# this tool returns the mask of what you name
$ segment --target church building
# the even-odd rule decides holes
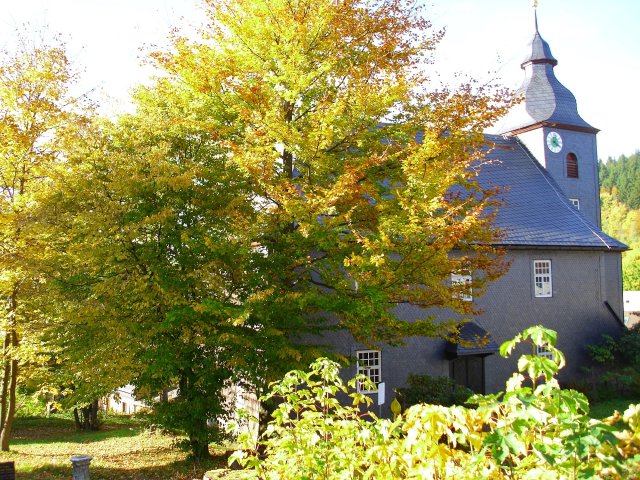
[[[462,328],[461,337],[467,340],[486,337],[487,341],[477,347],[457,345],[444,340],[420,337],[408,338],[403,346],[372,349],[356,342],[348,332],[332,332],[324,338],[340,353],[355,360],[346,374],[365,373],[376,383],[384,385],[387,402],[383,410],[388,415],[388,405],[393,396],[393,389],[404,386],[409,373],[449,377],[479,393],[503,391],[505,382],[516,370],[517,357],[526,351],[521,350],[508,359],[498,356],[498,346],[529,326],[541,324],[558,332],[558,347],[566,354],[567,366],[560,372],[559,381],[568,382],[580,379],[580,367],[588,361],[586,346],[597,342],[602,334],[617,336],[623,327],[621,253],[628,247],[601,231],[596,130],[579,115],[575,96],[556,78],[554,70],[558,62],[553,56],[547,42],[540,36],[536,19],[535,31],[526,57],[521,65],[526,75],[521,90],[525,100],[507,116],[508,127],[501,135],[486,135],[489,152],[478,179],[482,186],[502,186],[503,203],[494,222],[504,235],[500,246],[506,250],[510,267],[507,273],[491,285],[483,296],[474,299],[472,292],[464,299],[475,304],[483,312]],[[398,317],[408,321],[425,316],[417,307],[404,304],[394,309]],[[466,281],[458,275],[452,281]],[[543,348],[538,354],[546,355]]]

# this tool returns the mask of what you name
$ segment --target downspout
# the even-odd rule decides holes
[[[616,312],[607,300],[606,301],[605,299],[604,304],[613,316],[619,323],[622,327],[626,328],[626,326],[624,322]]]

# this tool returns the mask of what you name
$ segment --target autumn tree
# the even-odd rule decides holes
[[[140,88],[135,97],[137,113],[95,125],[68,156],[69,171],[56,181],[56,193],[47,207],[51,241],[61,268],[50,278],[58,287],[57,324],[48,329],[45,338],[57,345],[58,383],[75,386],[68,396],[70,403],[85,403],[126,383],[135,384],[138,396],[150,400],[163,426],[187,434],[185,445],[196,458],[208,456],[208,443],[220,438],[219,423],[229,411],[223,391],[230,384],[256,383],[261,355],[290,350],[290,340],[280,332],[257,323],[248,310],[258,289],[266,258],[251,240],[258,236],[255,205],[259,202],[245,176],[229,159],[224,143],[236,130],[228,127],[224,110],[209,98],[165,78],[149,88]],[[178,396],[170,402],[160,401],[160,391],[177,388]]]
[[[631,250],[623,253],[622,258],[623,284],[624,290],[640,290],[640,255],[638,252],[638,246],[640,246],[640,210],[632,209],[626,204],[621,201],[614,192],[617,189],[614,183],[609,192],[606,188],[603,188],[600,194],[602,215],[602,222],[603,230],[609,234],[621,240],[631,247]]]
[[[442,335],[446,329],[427,311],[434,306],[465,314],[473,313],[472,303],[462,301],[460,291],[472,287],[475,295],[504,270],[499,253],[492,245],[499,235],[491,226],[494,191],[481,189],[474,180],[485,152],[481,131],[504,112],[511,100],[510,92],[471,83],[454,88],[433,89],[429,79],[431,55],[441,37],[413,3],[404,0],[364,1],[223,0],[206,2],[210,23],[195,40],[175,35],[170,50],[152,55],[164,72],[154,85],[137,91],[137,114],[124,116],[97,135],[96,144],[76,156],[82,172],[59,191],[59,228],[70,233],[62,249],[71,261],[57,279],[69,301],[59,333],[67,338],[65,359],[85,358],[84,367],[74,361],[75,377],[91,378],[99,369],[104,379],[129,379],[150,396],[168,386],[178,386],[178,401],[160,406],[166,422],[186,432],[193,455],[205,457],[213,423],[226,412],[221,388],[230,382],[242,382],[263,394],[269,381],[320,351],[300,338],[331,328],[346,328],[362,341],[400,342],[407,335]],[[423,320],[407,323],[393,316],[392,306],[407,302],[426,308]],[[450,285],[450,273],[474,270],[472,285]]]
[[[79,113],[79,100],[70,95],[68,90],[75,78],[62,43],[56,39],[50,44],[31,45],[20,35],[18,45],[13,51],[2,51],[0,63],[0,321],[4,343],[2,353],[3,370],[0,397],[0,441],[2,450],[8,450],[13,419],[16,411],[16,389],[21,378],[19,370],[33,368],[39,361],[39,333],[41,325],[47,322],[42,311],[47,301],[44,292],[47,281],[40,264],[48,254],[47,244],[43,243],[37,210],[42,202],[49,197],[53,173],[64,166],[64,149],[70,138],[82,127],[83,118]]]
[[[400,322],[391,311],[392,305],[407,302],[427,308],[439,307],[470,314],[474,306],[454,293],[465,286],[447,284],[451,272],[475,271],[472,289],[478,293],[503,270],[492,244],[498,235],[491,227],[492,191],[482,190],[474,181],[483,156],[481,131],[504,113],[512,98],[507,91],[471,82],[454,88],[435,88],[430,80],[432,54],[442,36],[425,19],[421,8],[411,1],[222,0],[206,2],[210,23],[197,41],[175,36],[172,51],[154,55],[166,73],[223,107],[235,134],[224,142],[230,160],[247,175],[260,202],[255,208],[260,231],[253,240],[269,257],[259,292],[270,322],[277,318],[284,334],[291,323],[308,324],[311,318],[330,316],[360,340],[397,342],[407,335],[439,335],[443,330],[427,312],[421,322]]]

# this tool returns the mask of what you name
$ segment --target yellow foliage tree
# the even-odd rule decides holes
[[[0,396],[0,441],[2,450],[8,450],[12,424],[16,409],[16,392],[20,369],[38,361],[38,332],[40,323],[46,321],[41,311],[47,302],[41,294],[47,283],[40,264],[50,252],[46,243],[41,242],[42,226],[39,222],[38,208],[47,197],[56,171],[65,168],[64,149],[76,132],[82,129],[84,119],[77,113],[78,101],[69,94],[68,89],[75,78],[61,42],[55,40],[52,44],[31,46],[22,37],[16,50],[3,52],[0,61],[0,189],[0,321],[4,343],[2,352],[3,372]]]
[[[72,377],[131,380],[148,393],[177,384],[181,392],[169,421],[187,433],[193,455],[207,456],[207,420],[221,415],[220,391],[226,380],[247,381],[260,392],[282,372],[304,360],[308,348],[297,337],[337,326],[364,341],[400,342],[407,335],[440,335],[446,328],[429,315],[413,323],[396,319],[391,308],[400,302],[473,314],[473,304],[462,300],[461,290],[472,287],[475,295],[505,270],[499,252],[492,246],[500,234],[491,227],[495,191],[483,189],[474,181],[485,153],[481,132],[511,105],[511,91],[470,83],[454,88],[432,89],[429,77],[431,55],[443,33],[434,31],[413,2],[405,0],[213,0],[205,2],[211,22],[194,41],[174,35],[170,51],[152,55],[164,72],[154,86],[137,92],[137,114],[123,117],[97,135],[97,144],[78,151],[68,186],[58,185],[60,217],[57,226],[66,267],[57,282],[68,287],[61,328],[52,330],[67,339],[64,358],[87,360],[68,362]],[[477,272],[470,285],[450,285],[450,273],[467,270]]]
[[[168,75],[224,108],[227,126],[222,131],[209,128],[212,135],[224,135],[228,157],[250,178],[259,209],[260,235],[253,240],[269,256],[270,269],[261,288],[262,298],[282,307],[282,315],[309,319],[312,312],[329,312],[359,340],[396,342],[408,335],[436,335],[443,332],[430,316],[413,323],[398,321],[389,307],[405,302],[425,307],[449,308],[467,314],[473,313],[473,304],[461,300],[460,289],[471,287],[478,294],[505,269],[492,245],[499,235],[492,227],[488,206],[495,206],[493,191],[483,190],[474,182],[483,154],[481,132],[507,110],[514,97],[506,90],[470,82],[454,88],[433,88],[432,54],[443,34],[433,30],[415,2],[403,0],[218,0],[205,1],[210,22],[197,41],[175,35],[171,51],[154,55]],[[447,281],[452,271],[477,271],[471,286],[449,285]]]

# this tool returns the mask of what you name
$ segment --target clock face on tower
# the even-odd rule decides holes
[[[547,146],[551,152],[556,153],[560,152],[562,148],[562,139],[559,133],[555,132],[556,131],[552,131],[547,134],[546,140]]]

